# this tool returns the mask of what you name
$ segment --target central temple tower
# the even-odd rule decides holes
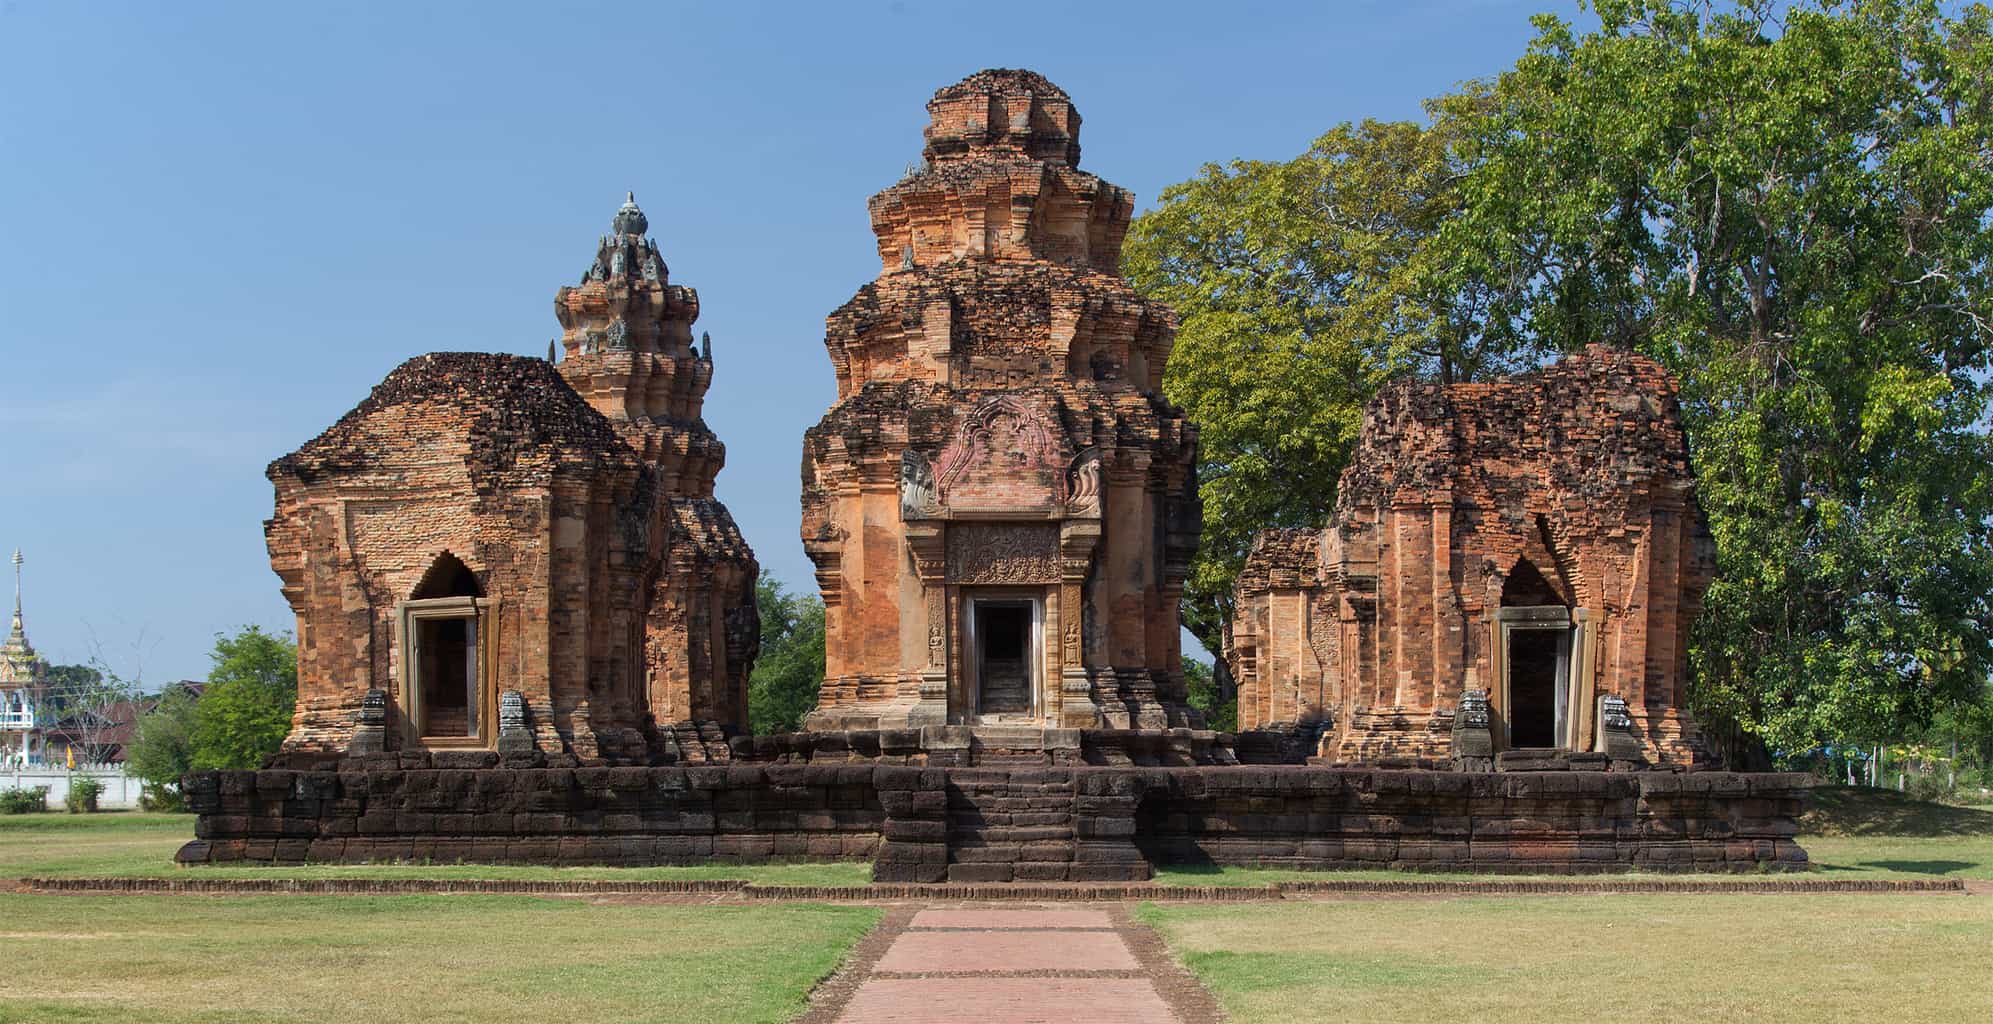
[[[1187,702],[1180,664],[1178,604],[1200,523],[1194,480],[1194,430],[1159,390],[1175,327],[1172,311],[1137,295],[1118,273],[1120,251],[1133,209],[1132,194],[1078,169],[1080,117],[1065,92],[1032,71],[989,69],[941,90],[930,101],[923,163],[868,203],[883,271],[828,318],[826,344],[838,381],[838,402],[804,440],[802,534],[826,604],[826,676],[811,730],[1008,725],[1062,729],[1203,727]]]

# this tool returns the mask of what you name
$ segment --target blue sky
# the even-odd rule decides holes
[[[986,66],[1032,67],[1066,88],[1083,114],[1083,166],[1135,192],[1141,205],[1209,160],[1290,157],[1342,119],[1418,117],[1420,99],[1510,65],[1530,38],[1529,13],[1578,14],[1571,0],[1285,4],[860,2],[792,4],[109,3],[0,0],[0,548],[25,550],[29,635],[56,662],[84,661],[92,652],[150,684],[206,674],[213,634],[249,623],[290,628],[260,532],[272,502],[263,467],[331,424],[402,360],[428,350],[543,352],[556,333],[554,291],[579,279],[626,188],[635,190],[676,282],[697,288],[718,364],[705,415],[729,449],[719,488],[765,567],[796,587],[814,587],[797,535],[800,439],[835,393],[822,338],[824,317],[878,271],[864,201],[918,159],[926,100],[934,90]]]

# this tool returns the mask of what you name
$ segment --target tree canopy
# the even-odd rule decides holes
[[[749,726],[756,735],[800,731],[803,719],[817,704],[825,663],[825,625],[823,604],[816,596],[788,593],[778,579],[765,573],[756,582],[756,595],[761,624],[761,648],[749,682]]]
[[[192,770],[260,768],[265,758],[277,752],[289,729],[297,692],[296,649],[289,636],[270,635],[252,624],[231,636],[217,635],[207,687],[195,705],[190,739]]]
[[[1174,188],[1131,231],[1130,278],[1185,316],[1165,389],[1201,426],[1207,543],[1187,591],[1187,621],[1205,642],[1254,530],[1324,521],[1362,404],[1381,383],[1404,375],[1465,380],[1600,341],[1655,356],[1678,375],[1703,505],[1718,543],[1718,574],[1693,637],[1691,695],[1699,714],[1791,750],[1833,736],[1887,736],[1979,696],[1993,659],[1992,456],[1987,437],[1993,184],[1989,12],[1976,4],[1953,16],[1917,0],[1714,4],[1600,0],[1591,31],[1541,15],[1530,48],[1509,72],[1430,102],[1428,125],[1342,125],[1289,164],[1236,163]]]

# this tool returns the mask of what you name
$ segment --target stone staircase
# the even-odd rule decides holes
[[[1074,814],[1075,792],[1070,770],[1058,768],[993,767],[949,770],[947,780],[947,881],[957,882],[1064,881],[1071,877],[1076,847]]]

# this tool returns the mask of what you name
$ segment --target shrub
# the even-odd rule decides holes
[[[147,782],[142,785],[139,801],[140,810],[150,812],[180,813],[187,810],[184,796],[177,788],[169,784]]]
[[[93,813],[98,810],[98,800],[105,788],[100,781],[90,776],[71,776],[65,800],[66,809],[72,814]]]
[[[14,789],[0,791],[0,814],[23,814],[47,812],[48,786]]]

